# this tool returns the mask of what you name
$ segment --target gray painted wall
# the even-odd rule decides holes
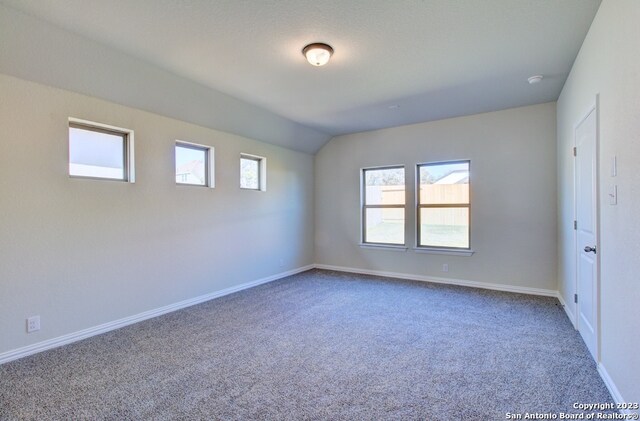
[[[31,82],[0,74],[0,224],[0,353],[269,276],[313,263],[313,156],[302,153]],[[135,130],[136,180],[134,184],[110,181],[68,178],[68,137],[67,120],[70,116]],[[176,139],[215,146],[216,189],[175,185],[174,144]],[[239,153],[256,154],[267,158],[268,179],[267,192],[239,190]],[[42,317],[42,330],[28,335],[25,330],[25,318],[37,314]]]
[[[596,94],[600,94],[599,126],[600,130],[600,247],[598,251],[601,261],[601,366],[616,386],[622,400],[628,402],[640,402],[640,334],[640,284],[639,280],[640,260],[638,249],[640,242],[640,226],[637,221],[640,213],[640,109],[640,58],[638,51],[640,36],[640,3],[636,0],[604,0],[599,9],[558,101],[558,196],[559,289],[571,313],[576,314],[571,298],[575,291],[575,249],[572,223],[574,216],[573,161],[571,150],[574,144],[574,127],[585,115],[595,100]],[[618,186],[618,206],[609,206],[608,191],[613,184]],[[611,159],[617,155],[618,175],[611,178]]]
[[[320,264],[491,283],[521,287],[556,290],[556,131],[555,102],[502,111],[342,136],[334,138],[316,154],[316,262]],[[471,159],[472,228],[471,240],[475,255],[468,257],[444,255],[418,254],[410,249],[415,245],[414,206],[415,164],[422,162],[451,160]],[[360,248],[360,207],[359,172],[361,168],[404,163],[406,167],[406,181],[408,186],[406,224],[407,252]],[[449,272],[444,274],[441,270],[443,263],[449,263]]]

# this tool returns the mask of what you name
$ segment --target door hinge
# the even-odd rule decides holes
[[[574,220],[573,223],[574,230],[577,230],[577,220]]]
[[[578,294],[574,294],[574,303],[578,303]]]
[[[577,156],[577,147],[573,147],[573,155],[574,157]]]

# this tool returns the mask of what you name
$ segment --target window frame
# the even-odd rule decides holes
[[[471,204],[472,200],[471,187],[471,159],[459,159],[455,160],[425,162],[416,164],[416,191],[415,196],[416,206],[415,210],[416,214],[415,234],[416,244],[414,250],[420,252],[431,252],[437,254],[450,254],[471,255],[474,253],[471,247]],[[449,204],[445,203],[435,204],[421,204],[421,197],[420,168],[435,165],[461,164],[466,163],[468,167],[469,179],[469,197],[467,203],[453,203]],[[468,247],[433,246],[421,245],[421,208],[434,208],[438,209],[455,208],[468,208],[468,227],[467,231],[468,241]]]
[[[361,228],[360,242],[360,246],[364,247],[397,249],[406,250],[407,236],[406,237],[407,206],[406,187],[407,189],[406,176],[406,166],[404,164],[390,165],[360,168],[360,204],[361,210],[360,215],[361,219],[360,230]],[[405,200],[403,205],[366,205],[366,172],[371,171],[393,169],[401,169],[404,171],[404,184]],[[403,237],[405,241],[401,244],[395,243],[389,243],[371,242],[366,240],[366,217],[367,209],[376,209],[374,208],[383,209],[385,208],[404,209]]]
[[[82,119],[69,117],[67,127],[68,176],[71,178],[109,181],[131,183],[135,183],[134,154],[134,132],[133,130]],[[72,128],[118,136],[123,139],[123,178],[116,178],[71,174],[71,140],[69,130]]]
[[[214,161],[215,157],[215,152],[214,147],[180,140],[176,140],[174,143],[174,176],[175,184],[179,186],[189,186],[200,187],[215,188],[215,179],[214,175],[215,165]],[[205,184],[182,183],[175,180],[177,175],[175,170],[177,170],[176,154],[175,151],[176,147],[179,147],[196,150],[203,151],[205,156]]]
[[[266,158],[261,156],[250,154],[245,153],[241,153],[239,162],[240,164],[239,173],[240,177],[239,180],[239,185],[241,190],[255,191],[266,191]],[[242,180],[242,161],[243,159],[256,161],[258,164],[258,187],[256,188],[243,187],[241,182]]]

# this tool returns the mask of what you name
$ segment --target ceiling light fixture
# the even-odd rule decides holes
[[[529,84],[536,84],[542,81],[543,77],[542,75],[534,75],[536,76],[532,76],[527,79]]]
[[[322,43],[313,43],[304,47],[302,51],[308,62],[314,66],[322,66],[328,63],[329,60],[334,51],[332,47],[326,44]]]

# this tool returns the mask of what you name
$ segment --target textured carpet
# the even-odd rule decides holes
[[[129,420],[152,419],[247,419],[452,420],[504,420],[507,413],[579,413],[572,404],[612,401],[583,342],[572,327],[556,299],[467,288],[313,270],[0,366],[0,419],[106,419]]]

